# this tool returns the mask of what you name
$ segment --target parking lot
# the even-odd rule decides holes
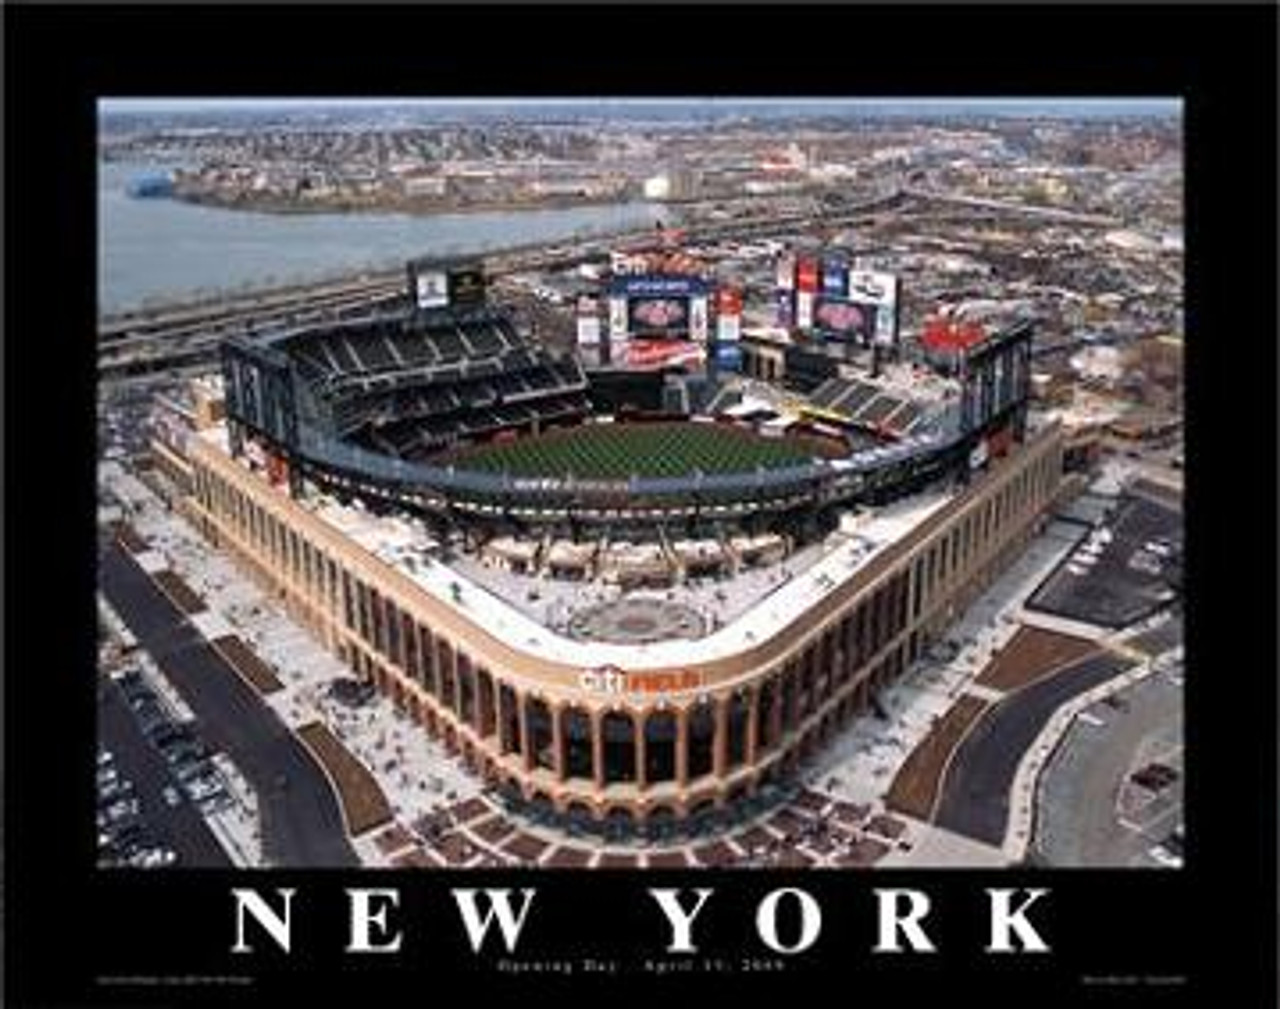
[[[144,868],[166,866],[228,868],[233,864],[207,825],[200,810],[177,775],[179,747],[184,737],[162,732],[154,713],[157,703],[130,687],[141,706],[133,708],[120,682],[104,676],[99,687],[99,753],[97,770],[99,865]],[[155,740],[165,740],[171,761]],[[148,737],[142,725],[152,725],[152,739]],[[210,794],[205,801],[221,801]]]
[[[1183,706],[1181,664],[1165,660],[1153,675],[1078,714],[1055,751],[1038,784],[1033,849],[1036,859],[1054,867],[1154,867],[1180,864],[1183,787]],[[1168,769],[1151,773],[1152,766]]]
[[[1183,521],[1180,511],[1144,497],[1123,497],[1111,517],[1100,525],[1060,564],[1027,603],[1027,609],[1113,629],[1119,629],[1145,618],[1179,598],[1182,582]]]
[[[200,717],[203,737],[230,757],[258,797],[264,859],[274,864],[297,866],[337,866],[354,864],[355,858],[343,832],[337,802],[323,774],[296,739],[169,600],[117,543],[106,544],[100,559],[99,576],[103,593],[145,650],[149,652],[179,696]]]
[[[191,801],[215,811],[230,800],[225,785],[212,761],[212,750],[200,736],[194,721],[180,719],[135,668],[127,668],[111,676],[132,712],[141,732],[155,750],[164,758],[176,786]]]

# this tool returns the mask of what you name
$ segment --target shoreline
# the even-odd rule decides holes
[[[266,199],[175,190],[171,195],[156,198],[224,210],[290,216],[337,214],[400,214],[413,217],[458,216],[474,214],[568,210],[582,207],[647,205],[660,206],[649,201],[640,200],[628,201],[613,197],[565,199],[559,198],[536,202],[512,202],[492,201],[451,205],[399,199],[386,199],[367,202],[343,200],[306,202],[290,200]]]

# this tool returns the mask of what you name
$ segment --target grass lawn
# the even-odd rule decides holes
[[[778,468],[802,464],[817,455],[834,455],[838,449],[813,440],[796,438],[767,438],[730,425],[691,423],[611,424],[586,425],[464,450],[449,459],[458,468],[502,473],[525,477],[560,477],[570,474],[583,479],[626,479],[633,475],[650,478],[684,476],[699,470],[707,474],[752,471],[759,467]]]

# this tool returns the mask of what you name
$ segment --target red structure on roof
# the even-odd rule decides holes
[[[928,349],[942,351],[954,351],[967,350],[985,341],[986,334],[982,326],[977,323],[956,320],[948,317],[935,316],[926,320],[920,340]]]

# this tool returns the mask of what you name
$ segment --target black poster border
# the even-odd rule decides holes
[[[1275,8],[797,8],[480,8],[6,8],[6,648],[5,985],[12,1005],[329,1004],[420,1005],[448,992],[489,1005],[509,998],[766,997],[824,992],[844,1000],[891,999],[896,1004],[1227,1005],[1274,1005],[1275,788],[1274,507]],[[181,871],[95,872],[90,828],[94,657],[95,99],[103,95],[309,94],[535,94],[1182,95],[1186,101],[1188,260],[1188,553],[1194,604],[1188,607],[1188,869],[1172,873],[1018,869],[784,873],[771,871],[607,872]],[[734,971],[508,972],[467,950],[448,892],[451,887],[537,887],[537,904],[520,957],[532,963],[587,956],[663,959],[664,927],[647,887],[716,888],[700,943],[706,957],[737,962]],[[1054,949],[1045,955],[995,956],[982,953],[986,887],[1049,887],[1041,917]],[[295,952],[234,956],[232,887],[297,888]],[[935,904],[938,954],[872,955],[873,886],[922,888]],[[398,955],[344,956],[345,887],[399,888],[406,947]],[[791,887],[808,891],[822,908],[824,931],[810,952],[773,955],[755,937],[756,905],[771,890]],[[881,39],[852,66],[825,57],[800,35],[833,30]],[[656,65],[632,44],[668,16],[688,43]]]

